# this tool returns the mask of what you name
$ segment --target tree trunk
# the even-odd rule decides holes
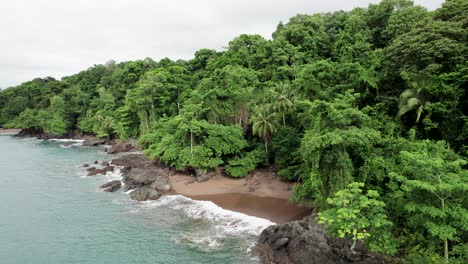
[[[444,254],[445,262],[448,263],[449,263],[448,248],[448,240],[446,239],[444,239]],[[444,199],[441,199],[442,212],[443,210],[445,213],[445,203]]]
[[[448,252],[448,241],[446,238],[444,241],[444,254],[445,262],[448,263],[449,263]]]
[[[283,126],[286,127],[285,116],[284,112],[282,115],[283,121]]]
[[[190,135],[190,151],[192,157],[193,155],[193,133],[191,130]]]
[[[353,243],[350,249],[352,250],[350,251],[354,251],[354,247],[355,249],[357,239],[356,234],[355,234],[353,238]]]

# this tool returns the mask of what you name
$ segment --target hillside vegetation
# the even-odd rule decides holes
[[[111,61],[62,79],[38,78],[0,92],[0,127],[33,128],[59,135],[72,131],[92,134],[104,138],[137,138],[146,155],[181,170],[188,169],[207,171],[220,167],[233,177],[244,177],[258,167],[272,166],[285,181],[298,181],[294,201],[319,209],[321,222],[328,224],[330,234],[365,241],[372,251],[404,257],[408,263],[467,263],[468,211],[467,207],[468,181],[468,92],[468,0],[447,0],[439,9],[430,12],[408,0],[384,0],[367,8],[292,17],[287,24],[280,23],[269,41],[258,35],[242,35],[232,40],[224,51],[204,49],[197,51],[192,60],[141,60],[118,63]]]

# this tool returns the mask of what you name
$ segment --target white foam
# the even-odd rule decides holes
[[[174,239],[176,243],[187,244],[191,246],[193,246],[201,250],[206,251],[210,251],[219,249],[223,247],[222,239],[214,237],[215,236],[208,236],[208,235],[204,233],[202,234],[181,234],[175,237]]]
[[[46,141],[53,142],[70,143],[74,143],[72,144],[63,144],[59,145],[60,147],[65,148],[77,147],[82,146],[85,141],[86,140],[78,139],[49,139]]]
[[[114,171],[108,171],[104,176],[108,178],[110,180],[118,180],[122,181],[123,176],[121,170],[123,168],[115,166],[117,167],[114,167]]]
[[[55,142],[80,142],[82,143],[86,141],[82,139],[48,139],[48,141]]]
[[[216,223],[215,228],[222,234],[232,236],[244,236],[246,235],[257,236],[267,227],[275,224],[269,220],[224,209],[209,201],[197,201],[181,195],[169,195],[161,197],[158,201],[148,201],[142,202],[142,206],[150,208],[163,206],[183,211],[188,217],[195,219],[201,219]]]
[[[81,142],[77,142],[77,143],[65,145],[58,145],[63,148],[79,147],[83,145],[83,143]]]

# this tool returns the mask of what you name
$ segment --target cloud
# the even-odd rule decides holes
[[[58,78],[78,72],[95,64],[104,63],[109,60],[124,61],[150,57],[156,60],[166,57],[173,59],[190,59],[196,50],[207,48],[221,50],[231,40],[242,33],[257,34],[269,38],[279,21],[287,22],[289,18],[299,13],[309,13],[348,10],[358,6],[365,7],[370,3],[377,3],[379,0],[287,0],[272,1],[268,0],[195,0],[33,0],[4,0],[0,12],[0,87],[4,88],[38,77],[50,76]],[[421,0],[415,2],[431,9],[437,8],[443,0]]]

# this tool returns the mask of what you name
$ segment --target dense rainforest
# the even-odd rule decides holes
[[[117,63],[111,61],[61,79],[39,78],[0,91],[0,127],[32,128],[62,136],[70,132],[92,134],[102,138],[136,138],[148,157],[182,170],[197,170],[208,171],[219,168],[232,177],[243,177],[259,167],[269,167],[286,181],[297,181],[293,201],[318,209],[318,222],[327,224],[330,235],[365,241],[371,250],[401,258],[404,263],[466,263],[468,256],[468,143],[468,0],[447,0],[438,10],[430,11],[407,0],[384,0],[380,3],[348,11],[293,16],[287,24],[280,23],[270,39],[255,35],[242,35],[232,40],[224,51],[205,49],[197,51],[192,60],[149,59]]]

